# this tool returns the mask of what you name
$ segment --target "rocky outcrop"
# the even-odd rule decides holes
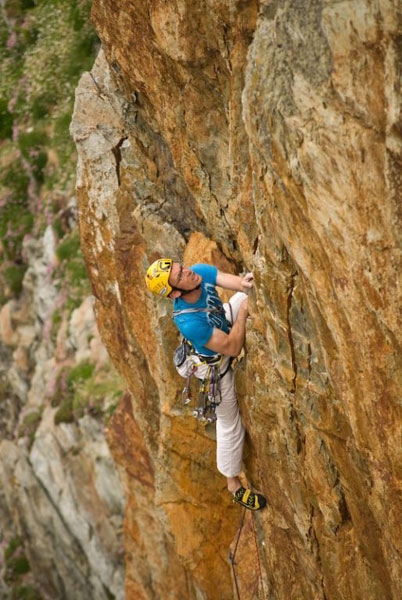
[[[0,593],[2,598],[27,598],[61,600],[124,598],[124,571],[122,529],[124,498],[117,470],[107,443],[101,411],[111,404],[110,387],[121,396],[121,385],[116,376],[112,376],[108,357],[96,326],[91,299],[86,295],[71,312],[65,303],[67,294],[54,275],[57,261],[54,230],[49,226],[40,240],[26,239],[24,246],[28,264],[21,296],[8,301],[0,310],[0,347],[3,353],[2,362],[0,461],[0,524],[1,528]],[[69,385],[73,385],[73,368],[91,364],[103,385],[101,406],[90,406],[100,392],[94,383],[90,400],[85,397],[85,381],[76,378],[77,396],[82,403],[67,411],[64,402],[70,396],[63,386],[70,375]]]
[[[245,533],[246,555],[255,557],[252,568],[239,573],[240,598],[367,599],[399,598],[401,594],[400,469],[401,376],[399,335],[401,330],[400,297],[401,244],[400,203],[401,142],[400,47],[401,15],[397,2],[273,2],[185,2],[93,0],[93,20],[104,46],[91,73],[84,74],[77,91],[72,131],[79,152],[78,193],[81,241],[94,291],[97,322],[108,351],[130,390],[110,426],[109,439],[116,459],[125,471],[126,598],[232,598],[234,594],[227,552],[238,526],[239,510],[231,505],[224,483],[215,471],[213,433],[199,427],[180,403],[181,382],[172,369],[171,354],[178,338],[170,318],[170,302],[158,302],[147,295],[143,282],[145,267],[159,255],[171,255],[189,262],[202,260],[234,272],[253,270],[256,284],[251,298],[246,353],[238,368],[239,403],[249,433],[244,476],[267,495],[269,507],[249,522]]]

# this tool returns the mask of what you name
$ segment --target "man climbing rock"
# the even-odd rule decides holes
[[[245,431],[241,418],[235,391],[234,373],[231,367],[231,359],[239,354],[244,343],[248,310],[248,302],[247,291],[253,286],[253,275],[249,273],[242,277],[218,271],[216,267],[205,264],[197,264],[189,268],[169,258],[162,258],[154,262],[149,268],[145,278],[148,289],[156,295],[174,300],[174,322],[185,339],[189,341],[199,362],[195,374],[202,381],[209,371],[208,364],[219,364],[220,403],[216,406],[217,468],[226,478],[228,489],[233,495],[235,501],[252,511],[262,509],[266,504],[265,498],[261,495],[243,487],[239,478],[242,468],[242,459]],[[228,303],[223,305],[215,286],[238,292],[233,295]]]

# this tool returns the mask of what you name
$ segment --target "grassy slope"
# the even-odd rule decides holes
[[[22,278],[26,267],[23,249],[23,240],[26,235],[40,236],[46,226],[52,223],[60,239],[71,233],[60,219],[74,191],[74,183],[76,159],[74,146],[68,131],[73,105],[75,87],[82,72],[91,68],[99,42],[90,24],[90,0],[8,0],[0,14],[0,237],[2,245],[0,252],[0,304],[20,292]]]

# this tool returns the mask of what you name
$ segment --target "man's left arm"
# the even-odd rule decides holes
[[[247,292],[253,285],[253,277],[252,273],[247,273],[243,276],[235,275],[218,271],[216,279],[216,285],[225,289],[236,291],[240,291]]]

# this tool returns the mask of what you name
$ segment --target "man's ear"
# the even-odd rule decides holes
[[[174,299],[178,298],[183,294],[178,290],[174,290],[169,294],[169,298]]]

